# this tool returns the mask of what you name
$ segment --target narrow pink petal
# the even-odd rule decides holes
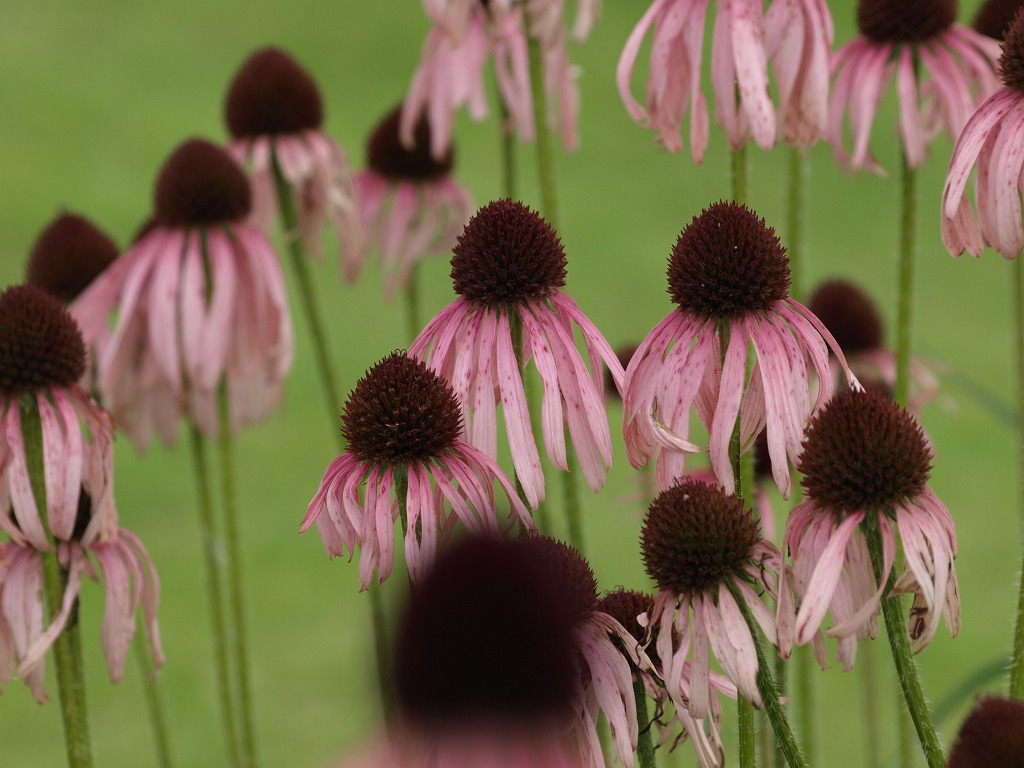
[[[919,168],[924,163],[926,140],[920,122],[915,68],[910,46],[905,44],[901,49],[896,67],[897,71],[897,86],[899,97],[899,116],[900,128],[908,165],[912,168]]]
[[[65,626],[80,589],[83,571],[80,557],[71,561],[66,583],[61,601],[61,609],[43,633],[36,637],[21,657],[18,673],[23,678],[30,674],[43,663],[46,653],[63,630]]]
[[[1024,248],[1024,233],[1021,222],[1021,204],[1018,190],[1019,180],[1024,162],[1024,100],[1020,100],[1008,111],[1004,119],[1002,128],[992,147],[993,166],[989,178],[989,185],[991,205],[989,209],[993,229],[985,234],[1000,253],[1008,257],[1016,257]]]
[[[224,232],[212,231],[207,234],[207,252],[211,273],[209,289],[211,295],[207,322],[203,336],[203,353],[200,360],[199,385],[212,390],[225,371],[230,346],[233,342],[231,322],[234,313],[239,269],[242,260],[241,253],[237,257],[231,244]]]
[[[726,586],[721,585],[718,592],[718,604],[717,611],[708,598],[705,602],[705,610],[711,644],[717,658],[726,671],[733,670],[729,677],[735,682],[740,693],[756,707],[760,708],[763,703],[756,681],[758,669],[757,656],[750,630],[735,600]]]
[[[807,643],[820,626],[842,572],[845,559],[843,554],[856,528],[864,518],[864,511],[849,514],[833,531],[826,546],[815,566],[796,619],[796,642],[801,645]]]
[[[148,347],[163,377],[177,394],[183,390],[180,350],[178,312],[179,290],[182,251],[164,252],[155,262],[145,299],[148,331]],[[191,239],[198,240],[201,235],[196,231],[191,234]]]
[[[704,597],[694,595],[693,600],[693,617],[691,627],[692,638],[693,658],[692,674],[690,680],[690,692],[688,712],[692,717],[700,719],[707,717],[710,706],[709,661],[710,663],[708,628],[705,620]]]
[[[535,509],[544,497],[544,478],[533,434],[521,376],[511,342],[511,334],[507,312],[502,311],[498,322],[497,335],[497,365],[498,381],[512,457],[518,479],[522,485],[530,507]]]
[[[762,0],[730,0],[732,7],[732,20],[731,29],[733,54],[735,58],[736,78],[744,112],[749,121],[753,137],[762,149],[770,149],[775,143],[775,114],[768,91],[767,65],[763,44]]]
[[[7,411],[5,422],[6,439],[11,451],[10,461],[7,468],[7,479],[14,516],[23,535],[34,548],[40,551],[51,551],[53,547],[45,533],[40,515],[32,489],[25,454],[25,448],[22,436],[19,406],[12,404]]]
[[[495,396],[495,366],[497,319],[491,312],[481,313],[484,317],[480,330],[479,352],[475,377],[475,391],[473,399],[473,408],[471,438],[470,443],[478,447],[489,457],[497,457],[497,422]]]
[[[524,337],[528,340],[530,350],[541,378],[544,393],[542,400],[542,430],[548,457],[557,468],[567,472],[565,436],[565,424],[556,363],[549,344],[538,324],[529,311],[523,311],[521,315],[524,328]]]
[[[726,493],[733,494],[735,486],[735,480],[729,452],[729,447],[742,400],[746,373],[747,347],[749,338],[746,324],[742,318],[730,321],[728,346],[725,357],[720,383],[718,399],[710,432],[709,452],[712,466],[718,479]]]

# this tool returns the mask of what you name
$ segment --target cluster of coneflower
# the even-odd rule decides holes
[[[278,408],[294,353],[283,270],[268,235],[279,220],[294,265],[330,406],[339,395],[314,289],[302,264],[330,223],[341,245],[343,277],[355,279],[368,246],[378,250],[392,290],[415,296],[415,262],[450,247],[454,301],[421,328],[406,350],[387,354],[360,379],[341,410],[340,448],[308,506],[301,530],[316,526],[329,556],[358,554],[359,582],[372,595],[394,573],[397,524],[411,593],[391,660],[378,635],[378,669],[389,729],[358,759],[378,766],[604,766],[606,757],[651,768],[654,748],[687,739],[704,768],[724,765],[722,698],[765,711],[785,761],[794,768],[808,764],[785,712],[765,646],[784,659],[803,644],[827,667],[826,637],[844,670],[854,667],[860,641],[877,636],[884,617],[897,672],[929,766],[945,764],[910,654],[928,646],[943,619],[954,636],[960,624],[954,521],[928,484],[933,452],[910,411],[935,391],[927,369],[884,350],[878,315],[855,286],[828,283],[805,305],[790,296],[790,259],[771,226],[739,200],[713,202],[682,229],[667,262],[671,309],[624,362],[566,291],[567,256],[555,228],[527,204],[503,197],[473,211],[467,194],[452,178],[451,115],[463,103],[483,115],[482,66],[491,56],[509,128],[538,140],[548,100],[566,147],[575,146],[577,107],[561,1],[425,1],[434,24],[405,104],[385,117],[368,143],[368,170],[353,177],[343,151],[320,130],[324,113],[315,82],[280,49],[259,50],[239,69],[226,97],[227,147],[192,138],[173,151],[156,180],[152,212],[125,253],[88,222],[65,213],[41,235],[29,263],[27,284],[0,293],[0,572],[0,684],[16,672],[43,701],[43,659],[54,648],[71,766],[89,745],[74,634],[77,595],[83,578],[103,579],[107,594],[102,640],[112,679],[120,679],[141,606],[155,666],[163,662],[156,620],[159,584],[145,547],[119,524],[112,491],[114,425],[145,451],[154,434],[173,444],[183,420],[192,430],[204,537],[215,538],[204,445],[221,444],[227,564],[211,546],[206,559],[225,735],[233,766],[255,765],[231,451],[232,435]],[[902,14],[875,0],[858,5],[861,36],[833,58],[835,81],[828,107],[831,22],[823,0],[742,3],[720,2],[711,61],[717,113],[735,152],[746,143],[810,145],[829,130],[841,165],[877,169],[867,139],[884,81],[896,72],[906,173],[923,164],[927,143],[940,127],[960,136],[943,199],[944,237],[952,252],[979,252],[984,242],[1013,257],[1024,249],[1020,204],[1024,13],[1016,15],[1002,53],[1003,87],[971,117],[974,105],[996,90],[996,42],[957,24],[954,2],[914,0]],[[606,401],[606,372],[623,405],[625,454],[636,469],[654,463],[657,488],[640,530],[640,552],[656,592],[601,592],[581,549],[546,536],[534,517],[546,498],[546,464],[601,490],[614,455]],[[692,154],[699,160],[709,139],[699,57],[707,0],[655,0],[626,44],[617,77],[628,111],[677,151],[681,119],[690,110]],[[777,541],[768,507],[747,504],[768,476],[784,500],[803,490]],[[646,107],[630,97],[631,71],[649,29],[655,30]],[[974,160],[979,161],[978,218],[961,200]],[[582,0],[572,37],[583,39],[596,17],[596,3]],[[1020,718],[1012,704],[996,703],[982,717]],[[688,473],[686,456],[707,453],[710,470]],[[850,110],[854,151],[844,149],[842,116]],[[769,60],[781,95],[777,112],[768,95]],[[536,66],[549,74],[537,89]]]

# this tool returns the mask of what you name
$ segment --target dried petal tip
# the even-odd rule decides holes
[[[199,139],[191,139],[180,145],[163,165],[157,180],[155,195],[155,218],[160,225],[172,227],[204,226],[239,220],[247,216],[251,207],[250,187],[244,172],[230,156],[212,143]]]
[[[374,365],[357,384],[345,405],[342,417],[342,431],[349,444],[349,449],[358,459],[375,463],[397,464],[434,458],[454,443],[461,433],[462,417],[458,402],[450,385],[419,361],[409,357],[403,352],[396,352]]]
[[[413,134],[414,146],[411,150],[403,145],[399,136],[401,109],[400,105],[382,119],[375,128],[367,144],[367,165],[383,177],[400,181],[426,182],[439,180],[448,176],[453,166],[454,153],[451,146],[440,160],[434,158],[431,152],[431,129],[426,116],[422,115],[417,122]]]
[[[906,411],[879,392],[850,391],[837,393],[808,424],[800,460],[800,471],[804,474],[803,485],[808,495],[821,506],[845,513],[866,509],[883,511],[920,494],[926,485],[930,474],[931,454],[920,427]]]
[[[723,201],[714,204],[697,216],[681,233],[672,251],[668,269],[669,292],[674,302],[684,311],[709,319],[722,319],[770,309],[774,303],[789,296],[790,272],[786,252],[772,228],[747,207],[736,203]]]
[[[751,511],[744,508],[742,501],[718,488],[692,479],[683,479],[657,497],[650,506],[641,531],[641,548],[646,570],[662,590],[681,592],[695,592],[709,589],[740,569],[761,537],[759,526]]]
[[[996,697],[978,698],[977,705],[964,721],[949,759],[948,768],[1006,768],[1024,766],[1024,702]]]
[[[1014,17],[1005,35],[999,65],[1001,77],[1006,85],[1024,91],[1024,8]]]
[[[86,368],[86,350],[77,325],[58,299],[39,288],[31,286],[11,286],[0,295],[0,394],[11,395],[44,387],[71,387],[82,377]]]
[[[860,32],[866,37],[877,42],[920,42],[936,36],[947,30],[957,20],[957,0],[860,0],[857,10],[857,21]]]
[[[525,549],[505,540],[472,538],[463,540],[447,551],[412,595],[396,642],[395,685],[399,706],[405,716],[430,723],[467,725],[466,720],[486,719],[532,721],[565,714],[572,707],[575,672],[571,629],[555,591],[550,589],[545,574]]]
[[[647,628],[642,626],[638,620],[639,615],[645,613],[649,615],[653,609],[654,599],[652,595],[639,591],[620,588],[608,593],[599,600],[597,610],[606,613],[618,621],[639,644],[643,646],[648,634]],[[646,654],[658,664],[654,642],[646,647]],[[619,638],[613,635],[613,642],[620,646]]]
[[[1020,8],[1024,6],[1024,0],[988,0],[980,8],[975,16],[972,26],[978,32],[996,40],[1002,41],[1012,21]]]
[[[323,121],[323,110],[319,89],[311,76],[291,55],[277,48],[267,47],[254,52],[236,73],[230,86],[225,105],[225,119],[231,135],[236,139],[263,135],[290,134],[319,129]]]
[[[26,284],[42,288],[66,304],[72,302],[119,254],[118,247],[111,238],[82,216],[62,212],[40,234],[29,257],[26,273]]]
[[[559,603],[572,626],[576,626],[587,619],[597,608],[598,599],[596,578],[590,566],[577,550],[564,543],[549,537],[533,535],[522,535],[515,542],[536,560],[539,572],[545,575],[549,588],[559,596]]]
[[[832,280],[822,284],[810,297],[807,307],[829,330],[844,353],[848,355],[882,348],[884,341],[884,333],[882,320],[872,299],[858,286],[845,280]]]
[[[546,296],[554,289],[564,286],[566,275],[566,257],[561,243],[556,233],[540,215],[521,203],[510,199],[503,199],[486,204],[470,219],[453,250],[451,273],[455,292],[468,300],[489,305],[515,302]]]

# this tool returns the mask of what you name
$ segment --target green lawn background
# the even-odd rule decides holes
[[[291,50],[319,80],[326,105],[326,128],[361,167],[364,138],[381,114],[401,99],[417,61],[427,24],[416,0],[267,2],[61,2],[5,3],[0,35],[0,280],[17,283],[36,233],[63,207],[88,215],[124,244],[149,212],[153,176],[172,147],[192,135],[224,140],[220,108],[227,81],[251,49],[271,42]],[[294,310],[297,349],[284,412],[239,439],[238,463],[260,753],[264,765],[319,766],[373,733],[378,723],[368,632],[369,608],[353,563],[328,561],[316,533],[297,535],[298,524],[334,449],[335,420],[326,418],[303,318]],[[1013,402],[1010,314],[1011,266],[990,251],[980,260],[951,260],[938,239],[939,198],[952,142],[940,137],[921,176],[916,343],[920,352],[949,366],[942,403],[927,408],[923,421],[937,451],[932,485],[958,521],[963,630],[954,642],[943,628],[920,660],[926,691],[939,700],[970,672],[1003,653],[1011,637],[1018,564],[1013,431],[975,391],[978,385],[1005,405]],[[608,2],[590,41],[570,54],[582,69],[581,149],[572,155],[557,151],[561,232],[569,258],[569,291],[614,345],[639,340],[670,308],[663,280],[667,254],[678,233],[702,207],[728,194],[726,141],[716,126],[704,165],[657,150],[650,135],[629,120],[615,90],[614,68],[623,43],[648,2]],[[117,494],[122,524],[141,535],[160,571],[163,589],[160,619],[168,662],[161,676],[177,766],[219,766],[226,763],[214,698],[206,599],[201,578],[194,482],[185,442],[138,457],[127,440],[116,443]],[[840,174],[826,146],[814,149],[808,225],[808,284],[840,274],[868,285],[890,321],[893,317],[898,180]],[[338,404],[368,365],[407,343],[403,306],[382,303],[380,272],[371,262],[357,286],[339,284],[336,257],[314,268],[343,382]],[[154,765],[139,678],[131,658],[123,685],[110,686],[98,643],[103,592],[92,583],[83,589],[83,635],[96,766]],[[639,512],[630,500],[636,482],[619,441],[607,488],[583,500],[590,558],[602,587],[647,585],[638,557]],[[50,670],[50,704],[38,707],[19,680],[8,683],[0,700],[0,766],[58,766],[64,763],[57,696]],[[857,677],[832,669],[818,674],[825,766],[862,766],[864,748]],[[481,204],[500,194],[498,129],[494,120],[472,125],[462,113],[457,123],[457,174]],[[751,204],[772,224],[783,225],[786,155],[751,149]],[[422,269],[424,311],[432,314],[452,300],[447,262],[440,257]],[[895,116],[890,99],[873,136],[881,164],[896,169]],[[537,206],[531,146],[520,152],[522,197]],[[833,3],[840,44],[852,36],[852,8]],[[967,703],[942,726],[948,742]],[[400,600],[399,578],[386,589],[392,604]],[[876,655],[883,673],[890,671],[881,640]],[[692,765],[692,750],[685,745],[676,764]],[[895,743],[887,733],[882,753],[894,755]],[[891,717],[893,695],[885,692],[885,717]],[[609,416],[616,428],[622,412],[613,407]],[[961,16],[969,20],[975,4],[964,4]],[[549,497],[558,503],[558,484],[552,481]]]

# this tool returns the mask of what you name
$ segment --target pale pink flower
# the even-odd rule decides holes
[[[493,486],[497,482],[511,506],[511,522],[533,529],[532,519],[512,485],[495,461],[459,438],[462,425],[461,410],[450,385],[418,361],[398,351],[375,365],[357,384],[346,403],[341,428],[350,448],[329,465],[299,529],[305,531],[315,522],[330,557],[361,549],[359,567],[362,589],[368,588],[376,569],[380,584],[391,575],[394,557],[394,524],[402,510],[406,561],[412,581],[419,581],[434,560],[438,546],[448,539],[457,520],[473,533],[496,533],[501,530]]]
[[[760,431],[765,428],[773,476],[782,495],[788,498],[791,486],[789,465],[798,458],[805,421],[833,390],[833,375],[829,363],[829,349],[836,355],[849,382],[855,381],[835,340],[815,316],[788,295],[790,278],[787,254],[772,229],[750,209],[732,202],[719,202],[702,212],[681,234],[672,251],[668,271],[670,295],[677,306],[648,335],[633,356],[625,375],[624,430],[627,452],[634,467],[643,466],[657,453],[657,476],[660,488],[667,488],[683,473],[685,455],[702,449],[689,440],[691,406],[708,430],[711,466],[724,489],[731,494],[735,482],[728,446],[739,417],[741,450],[749,450]],[[817,374],[817,395],[812,406],[810,372]],[[756,357],[747,376],[748,350],[752,346]]]
[[[830,331],[844,353],[851,370],[865,388],[878,391],[892,398],[896,377],[896,352],[885,345],[885,331],[882,318],[872,298],[855,283],[834,278],[819,285],[807,301],[807,307]],[[912,357],[909,366],[909,386],[908,409],[915,414],[926,404],[934,400],[939,395],[939,383],[932,365],[918,357]]]
[[[642,553],[647,572],[655,581],[659,590],[646,621],[660,662],[660,672],[668,693],[697,750],[697,761],[703,766],[719,766],[724,762],[718,727],[722,716],[717,692],[730,696],[741,695],[757,707],[764,705],[757,683],[758,669],[757,638],[752,634],[737,600],[742,600],[769,642],[776,644],[775,611],[764,602],[765,595],[781,602],[783,611],[791,600],[785,588],[778,588],[783,558],[774,545],[762,538],[757,522],[741,500],[707,484],[686,477],[658,496],[651,505],[641,532]],[[711,650],[734,688],[724,684],[710,671]]]
[[[859,0],[857,18],[861,35],[840,49],[831,61],[834,81],[829,110],[829,140],[841,168],[885,173],[870,151],[870,136],[874,119],[890,81],[895,77],[899,104],[899,131],[907,164],[911,168],[922,167],[928,145],[940,126],[952,137],[957,138],[977,104],[999,86],[994,70],[999,43],[956,22],[956,0],[916,0],[895,4],[889,0]],[[853,153],[847,152],[844,134],[844,113],[849,112]]]
[[[196,139],[183,143],[166,162],[156,183],[154,224],[129,251],[116,260],[70,307],[88,343],[109,333],[108,319],[116,311],[116,323],[98,361],[98,387],[108,410],[142,450],[148,446],[155,428],[167,443],[174,442],[180,417],[187,416],[209,437],[218,434],[217,387],[226,376],[232,428],[262,422],[283,399],[283,380],[292,363],[292,334],[283,276],[274,249],[261,231],[245,220],[250,211],[250,191],[244,173],[226,153],[208,142]]]
[[[847,670],[855,661],[858,640],[878,634],[877,617],[896,556],[897,532],[902,545],[904,570],[895,583],[895,591],[915,594],[908,620],[908,632],[915,652],[928,646],[943,615],[953,637],[959,632],[960,618],[957,580],[953,562],[958,547],[951,514],[927,485],[932,456],[920,428],[908,413],[879,393],[851,391],[837,394],[809,424],[800,463],[806,499],[789,514],[783,543],[793,560],[793,582],[799,607],[794,623],[779,626],[779,651],[786,655],[793,642],[803,644],[815,637],[827,611],[831,610],[834,625],[825,633],[838,639],[837,657]],[[863,528],[868,515],[876,517],[882,540],[882,571],[879,579],[875,576]]]
[[[367,144],[367,168],[358,174],[356,179],[362,224],[367,240],[367,247],[377,249],[385,275],[385,298],[391,298],[396,284],[408,291],[416,264],[430,255],[450,251],[473,211],[471,197],[465,188],[450,176],[455,154],[450,148],[443,157],[436,159],[429,152],[431,132],[427,121],[421,118],[415,127],[413,147],[407,148],[399,141],[398,128],[400,108],[396,108],[377,125]]]
[[[1000,65],[1004,85],[978,108],[958,138],[944,187],[942,203],[942,239],[948,250],[956,257],[965,251],[979,257],[985,244],[990,246],[1007,258],[1016,258],[1024,249],[1024,230],[1021,223],[1021,173],[1024,166],[1024,154],[1020,151],[1024,138],[1024,13],[1018,13],[1010,27],[1003,44]],[[975,183],[976,215],[967,201],[965,191],[970,174],[976,164],[978,168]]]
[[[466,439],[492,458],[497,456],[496,402],[501,402],[516,475],[532,508],[544,498],[544,480],[517,355],[521,353],[524,366],[532,359],[543,381],[542,426],[547,455],[557,468],[566,471],[566,424],[586,481],[595,492],[603,486],[612,455],[610,432],[603,401],[602,359],[619,387],[624,373],[613,351],[599,331],[561,287],[566,283],[566,256],[556,233],[539,215],[521,203],[506,199],[487,204],[470,220],[453,251],[451,275],[458,299],[432,319],[410,347],[409,354],[422,360],[451,382],[465,412],[464,432]],[[573,325],[579,328],[590,362],[589,371],[575,344]],[[521,349],[514,349],[513,326],[521,333]]]
[[[250,173],[253,193],[252,217],[269,236],[279,215],[278,182],[283,182],[290,190],[298,221],[298,232],[286,232],[286,237],[301,240],[306,249],[319,258],[322,254],[322,233],[325,225],[331,225],[340,245],[342,275],[347,280],[355,280],[362,264],[364,246],[354,181],[344,152],[337,142],[322,132],[323,108],[317,84],[293,57],[280,49],[269,47],[254,51],[232,79],[225,103],[225,119],[232,138],[227,151]]]
[[[42,662],[48,649],[64,628],[76,600],[83,575],[106,581],[107,597],[102,642],[112,680],[120,681],[126,650],[135,630],[135,611],[142,601],[155,662],[162,663],[155,613],[159,590],[154,569],[142,544],[131,534],[118,528],[113,492],[113,427],[109,416],[78,386],[86,367],[85,345],[74,322],[57,299],[37,287],[17,286],[0,293],[0,527],[11,539],[0,547],[0,686],[15,668],[40,702],[45,699]],[[44,628],[40,553],[55,551],[68,577],[59,614]],[[41,452],[45,509],[39,508],[29,475],[33,451]]]
[[[825,126],[828,84],[828,58],[834,33],[831,17],[824,0],[773,0],[765,13],[760,0],[721,0],[715,12],[711,56],[711,78],[715,99],[715,119],[724,126],[731,149],[736,150],[752,138],[764,149],[770,149],[775,143],[778,126],[786,142],[808,147],[820,138]],[[690,112],[690,149],[695,162],[701,162],[708,143],[708,111],[701,85],[703,67],[702,54],[708,0],[655,0],[630,35],[617,66],[617,85],[630,117],[658,133],[658,142],[674,153],[682,149],[680,131],[683,119]],[[630,89],[634,68],[642,43],[654,27],[644,106],[634,99]],[[770,59],[778,85],[779,107],[777,116],[768,91],[768,63]]]

